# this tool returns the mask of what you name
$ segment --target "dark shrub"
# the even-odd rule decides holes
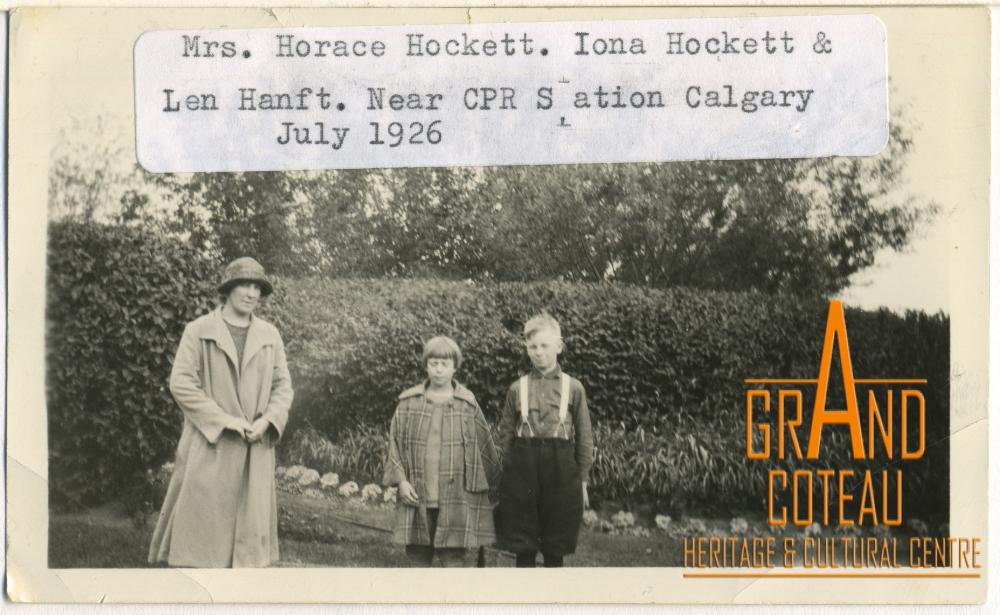
[[[181,424],[180,415],[167,389],[170,366],[185,323],[212,308],[217,270],[186,244],[135,229],[94,224],[53,223],[49,230],[46,346],[50,495],[55,504],[81,504],[137,492],[146,481],[146,470],[168,459],[177,443]]]

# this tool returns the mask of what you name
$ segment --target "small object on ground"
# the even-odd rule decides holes
[[[286,470],[284,477],[290,480],[296,480],[305,472],[307,468],[301,465],[293,465]]]
[[[706,524],[699,518],[691,517],[686,520],[686,526],[689,534],[707,534],[707,529]]]
[[[375,484],[366,484],[361,491],[361,497],[363,501],[376,501],[382,494],[382,490],[380,486]]]
[[[630,512],[620,511],[611,516],[612,525],[618,528],[629,528],[635,526],[635,520],[634,515]]]
[[[320,476],[317,470],[311,469],[306,469],[297,480],[299,484],[304,487],[313,485],[319,482]]]
[[[656,526],[662,531],[666,532],[669,528],[672,520],[669,515],[657,514],[654,519]]]
[[[734,517],[730,522],[730,528],[733,534],[746,534],[749,528],[749,523],[745,518],[739,517]]]

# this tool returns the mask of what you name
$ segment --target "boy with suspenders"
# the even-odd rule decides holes
[[[547,313],[529,319],[524,330],[527,350],[533,365],[532,371],[511,385],[508,391],[501,421],[499,438],[503,453],[503,469],[498,516],[498,547],[516,553],[518,567],[535,567],[537,552],[542,551],[545,567],[562,567],[564,556],[575,551],[583,510],[587,505],[587,480],[593,457],[593,438],[585,391],[580,382],[561,371],[557,359],[563,347],[559,323]]]

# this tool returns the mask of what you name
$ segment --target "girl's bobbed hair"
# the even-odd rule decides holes
[[[428,340],[424,345],[422,355],[422,363],[426,367],[428,360],[433,358],[440,359],[452,359],[456,370],[461,366],[462,360],[462,353],[457,343],[447,336],[435,336]]]

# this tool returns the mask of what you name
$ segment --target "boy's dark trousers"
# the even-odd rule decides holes
[[[582,520],[583,508],[581,480],[575,457],[574,441],[557,438],[514,438],[509,452],[505,454],[497,528],[498,544],[502,549],[521,555],[519,564],[528,565],[529,553],[532,564],[537,552],[541,551],[550,565],[560,565],[562,556],[574,553]]]

